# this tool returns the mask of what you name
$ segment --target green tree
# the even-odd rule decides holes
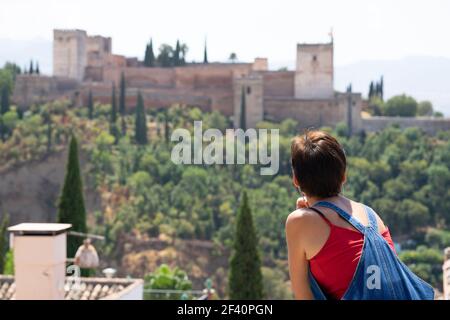
[[[180,45],[180,65],[185,65],[186,63],[186,57],[188,50],[188,46],[184,43]]]
[[[252,215],[249,205],[246,190],[242,195],[240,208],[237,217],[235,236],[233,247],[234,251],[230,260],[229,287],[229,298],[235,300],[263,299],[263,283],[261,269],[261,262],[258,250],[258,239],[254,228]]]
[[[111,105],[110,122],[111,126],[115,125],[117,120],[117,110],[116,91],[115,84],[113,84],[112,89],[111,101]]]
[[[385,106],[384,115],[388,116],[414,117],[417,113],[417,109],[418,105],[416,100],[410,96],[404,95],[395,96],[391,98],[386,102]]]
[[[206,64],[208,63],[208,59],[207,48],[207,44],[205,40],[204,48],[204,52],[203,63]]]
[[[241,97],[240,114],[240,128],[245,131],[246,129],[246,100],[245,93],[245,89],[243,86],[241,93]]]
[[[8,132],[7,125],[6,127],[4,116],[9,112],[10,106],[9,95],[10,93],[7,85],[5,83],[0,89],[1,90],[0,95],[1,93],[0,102],[0,137],[4,142]]]
[[[167,264],[163,264],[153,272],[148,274],[144,276],[144,288],[152,290],[152,289],[161,290],[175,290],[186,291],[192,289],[192,283],[189,279],[187,273],[181,269],[177,267],[171,269]],[[175,299],[181,299],[181,293],[146,293],[144,297],[146,300],[150,300]]]
[[[29,74],[33,74],[34,72],[33,61],[32,60],[30,61]]]
[[[417,115],[420,116],[432,116],[434,111],[432,103],[429,101],[422,101],[418,104]]]
[[[235,63],[237,61],[237,57],[236,53],[232,52],[229,57],[229,61],[232,63]]]
[[[144,66],[149,67],[154,67],[155,65],[155,58],[153,50],[153,46],[152,39],[149,40],[151,41],[147,44],[144,59]]]
[[[10,98],[9,100],[10,93],[9,89],[6,84],[1,88],[1,92],[0,111],[0,115],[2,115],[6,113],[10,110]]]
[[[384,80],[382,75],[380,80],[379,87],[379,98],[382,100],[380,101],[384,101]]]
[[[148,143],[147,130],[147,123],[143,98],[140,92],[138,93],[137,104],[135,114],[135,140],[137,144],[141,145],[145,145]]]
[[[180,44],[179,40],[177,40],[175,49],[173,57],[173,62],[174,66],[179,66],[181,65],[181,61],[180,54],[181,54],[180,49]]]
[[[35,73],[38,75],[40,75],[39,63],[37,62],[36,61],[36,66]]]
[[[12,249],[11,249],[6,252],[4,266],[3,274],[6,275],[14,275],[14,255]]]
[[[384,104],[382,100],[379,97],[373,96],[372,97],[369,101],[369,103],[368,110],[371,115],[376,116],[382,116],[384,111]]]
[[[171,46],[166,44],[162,44],[159,49],[159,54],[157,59],[160,66],[163,67],[172,67],[173,65],[173,60],[174,50]]]
[[[8,240],[7,229],[9,225],[9,216],[6,214],[4,214],[0,225],[0,274],[3,274],[6,260],[6,256],[8,249]]]
[[[121,117],[121,119],[122,135],[125,136],[126,132],[126,124],[125,120],[126,108],[126,83],[124,74],[122,71],[121,75],[120,84],[119,105],[119,110]]]
[[[149,44],[146,44],[146,47],[144,56],[144,60],[143,62],[145,67],[148,67],[149,65],[148,66],[149,62],[148,63],[149,59]]]
[[[119,134],[117,126],[117,107],[116,90],[115,83],[113,83],[112,89],[111,104],[110,123],[110,134],[115,137],[115,141],[117,142],[119,138]]]
[[[149,67],[154,67],[156,64],[155,57],[153,49],[153,45],[152,40],[151,38],[149,45],[149,49],[148,64]]]
[[[370,83],[368,96],[369,100],[373,97],[374,93],[374,84],[372,80]]]
[[[87,108],[88,106],[88,118],[92,120],[93,118],[94,108],[92,92],[93,91],[89,90],[88,97]]]
[[[83,186],[79,163],[77,139],[72,135],[69,150],[64,183],[58,204],[58,212],[57,219],[59,223],[68,223],[72,224],[72,230],[85,233],[87,231],[86,220],[86,213],[83,192]],[[77,249],[82,243],[82,239],[77,237],[71,237],[69,236],[67,240],[67,253],[69,257],[74,257]]]
[[[424,280],[428,282],[434,287],[442,289],[442,266],[444,258],[440,250],[433,248],[428,248],[424,246],[419,246],[414,250],[407,250],[403,251],[399,254],[399,258],[407,265],[411,268],[411,270]]]

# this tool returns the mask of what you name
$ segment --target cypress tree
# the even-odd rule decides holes
[[[144,66],[146,67],[150,66],[148,65],[149,61],[149,44],[146,45],[146,46],[144,58]]]
[[[6,113],[10,110],[10,100],[9,98],[10,92],[7,85],[3,85],[1,89],[1,98],[0,111],[0,115],[2,115]]]
[[[92,91],[90,90],[89,89],[88,98],[88,103],[87,101],[88,109],[88,117],[91,121],[93,118],[94,107],[93,100]]]
[[[169,121],[169,117],[167,109],[166,108],[164,115],[164,132],[165,142],[168,143],[169,143],[170,139],[170,132]]]
[[[150,42],[148,52],[148,61],[149,67],[154,67],[155,65],[155,56],[153,50],[152,38],[151,40],[150,38]]]
[[[9,94],[9,90],[7,86],[3,85],[0,91],[0,116],[4,114],[8,112],[10,108]],[[2,118],[0,117],[0,137],[2,141],[5,141],[7,132],[7,128],[4,124]]]
[[[66,169],[64,184],[59,200],[58,207],[58,212],[57,219],[59,223],[68,223],[72,224],[72,230],[84,233],[87,231],[86,222],[86,215],[83,192],[83,188],[78,155],[78,145],[76,137],[72,136],[70,144]],[[77,249],[82,243],[82,239],[78,237],[71,237],[69,236],[67,240],[67,253],[69,257],[74,257]]]
[[[135,140],[137,144],[141,145],[145,145],[148,143],[147,132],[147,124],[144,103],[143,98],[140,92],[138,92],[137,102],[135,114]]]
[[[111,102],[111,106],[110,121],[111,125],[115,124],[117,120],[117,108],[116,99],[115,84],[113,84],[112,89]]]
[[[110,134],[115,137],[115,143],[119,142],[118,141],[118,137],[117,120],[117,104],[115,83],[113,83],[112,89],[111,104],[110,123]]]
[[[40,73],[39,64],[40,63],[36,62],[36,67],[35,72],[38,76]]]
[[[369,100],[372,98],[374,91],[373,93],[374,89],[374,85],[372,80],[369,87],[369,92],[368,96]]]
[[[246,131],[246,105],[245,90],[243,86],[242,88],[241,96],[240,115],[240,128]]]
[[[379,92],[380,88],[379,87],[379,83],[377,82],[375,82],[375,94],[374,92],[375,97],[379,97]]]
[[[122,71],[121,76],[120,83],[119,104],[119,110],[121,117],[121,121],[122,133],[123,137],[126,133],[125,112],[126,114],[126,83],[124,74]]]
[[[173,63],[175,66],[179,66],[181,61],[180,58],[180,45],[179,40],[177,40],[174,54],[173,59]]]
[[[263,299],[263,282],[261,270],[261,262],[258,250],[258,239],[254,228],[251,211],[249,205],[246,191],[244,191],[241,198],[241,204],[237,216],[235,236],[233,246],[234,250],[230,262],[229,285],[229,299],[236,300]]]
[[[380,83],[380,98],[383,102],[384,98],[383,100],[384,94],[384,85],[383,76],[381,76]]]
[[[8,243],[7,230],[9,223],[9,216],[6,214],[4,214],[0,225],[0,274],[3,274],[6,259],[6,255],[8,250]]]
[[[121,76],[120,83],[119,102],[119,111],[121,116],[123,116],[125,115],[126,107],[126,86],[124,73],[122,71]]]
[[[206,64],[208,63],[207,46],[207,44],[205,40],[204,51],[204,56],[203,63]]]
[[[34,73],[33,62],[32,60],[30,61],[29,74],[33,74]]]

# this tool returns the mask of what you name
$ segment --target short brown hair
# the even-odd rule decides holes
[[[329,134],[323,131],[308,131],[294,138],[291,145],[291,162],[294,174],[298,181],[300,187],[307,195],[324,198],[338,195],[341,191],[342,183],[344,179],[346,170],[346,157],[343,149],[337,140]]]

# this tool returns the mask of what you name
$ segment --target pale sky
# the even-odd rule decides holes
[[[334,29],[335,49],[335,65],[342,65],[363,60],[396,59],[411,56],[437,56],[450,58],[450,1],[446,0],[307,0],[160,0],[16,0],[2,0],[0,11],[0,38],[20,41],[41,40],[51,41],[53,28],[73,28],[84,29],[90,33],[113,37],[113,53],[142,57],[146,43],[152,36],[156,48],[163,42],[174,45],[177,37],[189,46],[188,60],[202,60],[204,38],[207,38],[209,58],[215,61],[225,61],[231,52],[236,52],[239,60],[248,61],[258,56],[269,58],[269,64],[295,60],[295,47],[297,42],[316,42],[327,41],[330,28]]]

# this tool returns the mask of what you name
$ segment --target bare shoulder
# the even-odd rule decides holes
[[[384,232],[387,228],[387,227],[384,223],[384,222],[381,218],[379,214],[371,207],[367,205],[368,209],[369,207],[375,215],[377,222],[378,228],[380,232]],[[363,207],[365,205],[361,203],[360,203]]]
[[[294,211],[290,213],[286,220],[286,229],[290,228],[295,229],[301,228],[308,227],[314,218],[314,212],[311,210],[307,208],[302,208]]]

